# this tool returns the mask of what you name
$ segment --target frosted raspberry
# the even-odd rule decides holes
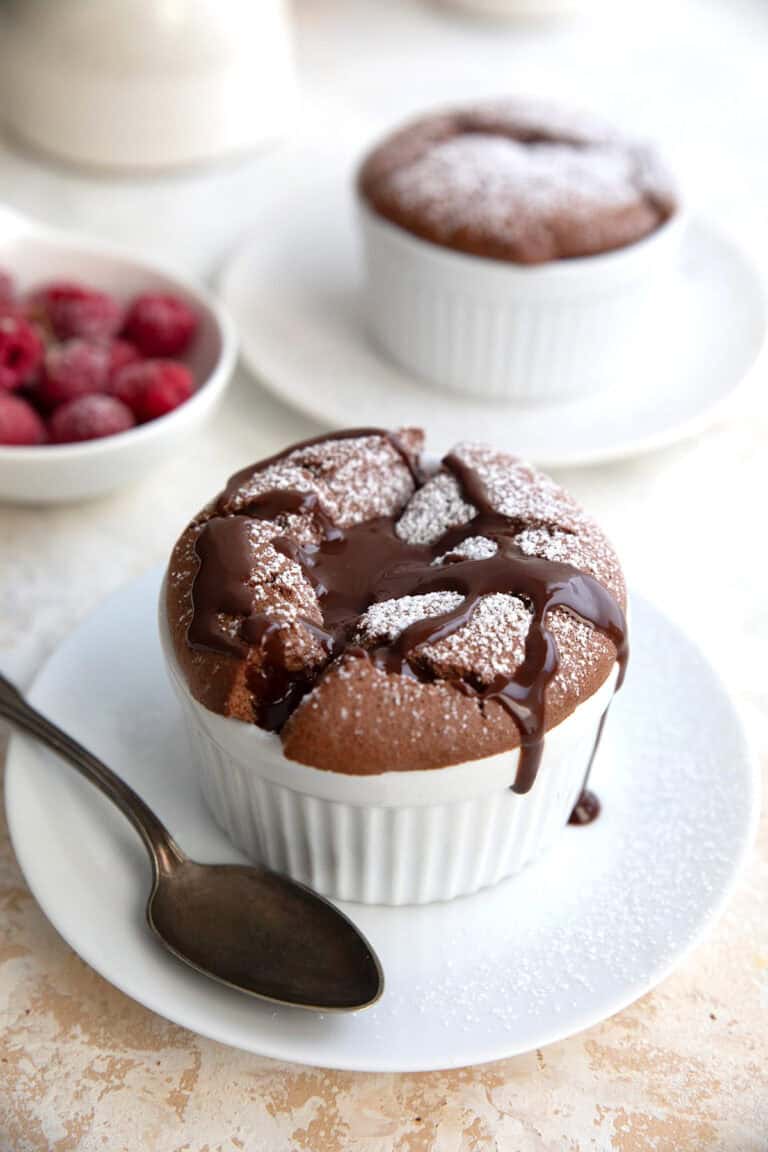
[[[29,298],[28,305],[31,313],[59,339],[81,338],[93,340],[104,340],[116,335],[123,323],[123,309],[116,299],[108,294],[71,282],[62,281],[48,284],[34,292]]]
[[[189,371],[184,365],[174,361],[158,360],[148,360],[129,365],[118,374],[109,390],[111,394],[117,397],[130,408],[139,423],[150,421],[166,414],[188,400],[194,390],[194,381]]]
[[[0,445],[39,445],[47,439],[44,425],[39,415],[31,405],[19,397],[0,392]]]
[[[83,340],[76,339],[50,347],[45,357],[44,372],[35,391],[36,398],[42,406],[49,409],[83,395],[103,391],[107,388],[110,363],[110,351],[107,345],[93,343]]]
[[[192,309],[182,300],[172,295],[147,293],[136,297],[129,308],[124,331],[125,336],[136,346],[144,357],[171,357],[179,355],[188,348],[197,330],[198,318]]]
[[[29,382],[33,377],[42,360],[43,348],[41,341],[35,329],[26,319],[10,314],[0,315],[0,390],[8,390],[17,388]]]
[[[127,430],[134,426],[135,421],[129,409],[114,397],[97,394],[91,394],[78,397],[58,407],[51,417],[49,423],[49,431],[52,442],[57,443],[86,441],[110,436]]]
[[[124,339],[111,340],[108,346],[109,359],[108,368],[108,378],[110,382],[114,381],[121,370],[128,365],[136,362],[142,358],[134,345]]]

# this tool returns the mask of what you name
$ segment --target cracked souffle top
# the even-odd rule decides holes
[[[482,444],[460,443],[437,465],[424,469],[420,430],[356,429],[301,444],[241,471],[186,529],[174,548],[167,578],[167,618],[178,663],[193,696],[208,709],[278,734],[287,757],[321,769],[354,774],[437,768],[521,747],[516,789],[527,792],[535,777],[544,736],[605,682],[618,660],[621,674],[626,660],[625,586],[617,556],[599,528],[561,487],[517,458]]]
[[[534,101],[510,100],[437,113],[418,119],[386,138],[366,158],[359,173],[359,190],[365,202],[382,217],[425,240],[469,254],[523,264],[594,255],[629,245],[652,233],[671,217],[678,206],[673,184],[652,147],[620,136],[614,129],[595,118]]]

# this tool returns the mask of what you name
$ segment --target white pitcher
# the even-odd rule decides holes
[[[295,107],[295,85],[286,0],[7,0],[0,10],[0,115],[15,134],[37,147],[71,162],[115,168],[157,168],[209,160],[246,150],[283,134]]]

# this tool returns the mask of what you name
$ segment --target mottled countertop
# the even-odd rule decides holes
[[[75,956],[40,913],[20,874],[3,824],[0,829],[0,1152],[236,1152],[718,1152],[765,1152],[768,1147],[768,829],[764,820],[759,843],[731,904],[707,941],[657,989],[614,1018],[568,1041],[507,1061],[445,1073],[389,1075],[338,1073],[282,1064],[225,1048],[171,1025],[124,997]],[[522,25],[513,33],[446,17],[414,0],[303,0],[299,5],[299,60],[315,112],[341,99],[378,127],[429,101],[514,89],[568,91],[634,119],[662,135],[710,212],[739,223],[758,260],[768,258],[768,160],[763,153],[768,11],[758,0],[686,0],[665,8],[662,25],[640,4],[597,22]],[[765,498],[768,467],[768,384],[766,368],[728,422],[687,444],[635,461],[557,475],[591,508],[614,538],[632,583],[665,607],[703,646],[728,680],[764,763],[768,765],[768,601],[765,584]],[[316,430],[240,375],[210,429],[141,485],[90,504],[59,508],[0,508],[0,666],[26,684],[59,640],[110,590],[164,559],[182,523],[235,467]],[[279,151],[216,170],[143,181],[105,180],[47,167],[39,160],[0,144],[1,197],[40,216],[119,239],[207,275],[247,221],[273,166],[284,162]]]
[[[0,1147],[5,1152],[138,1152],[213,1152],[217,1150],[257,1152],[481,1152],[764,1152],[768,1145],[768,831],[764,825],[760,854],[712,938],[673,976],[622,1014],[568,1041],[505,1061],[455,1071],[401,1076],[340,1073],[277,1063],[223,1047],[168,1023],[126,998],[85,965],[57,936],[26,889],[5,836],[0,861],[0,989],[4,1024],[0,1038]]]

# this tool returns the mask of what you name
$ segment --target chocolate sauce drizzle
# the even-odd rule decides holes
[[[589,574],[567,564],[524,554],[513,539],[527,524],[494,511],[479,475],[455,455],[446,455],[442,466],[455,476],[466,502],[478,511],[468,523],[447,530],[433,545],[410,544],[397,537],[395,517],[380,517],[340,530],[324,512],[315,493],[273,489],[228,514],[232,497],[252,474],[282,460],[290,451],[335,439],[377,435],[386,437],[408,465],[417,487],[424,482],[417,464],[396,436],[376,429],[355,429],[305,442],[233,476],[219,500],[216,515],[203,525],[195,544],[199,565],[193,588],[193,615],[188,632],[188,644],[197,649],[244,657],[253,646],[260,646],[263,659],[247,673],[258,724],[278,732],[327,666],[343,653],[369,660],[386,673],[411,676],[425,683],[438,679],[417,651],[423,645],[438,643],[469,623],[481,598],[496,593],[518,595],[533,611],[522,662],[513,675],[498,675],[487,685],[470,676],[449,680],[457,690],[482,702],[494,701],[506,710],[520,730],[521,750],[513,790],[528,793],[535,780],[543,749],[546,689],[558,669],[558,646],[545,621],[553,608],[566,608],[610,639],[616,648],[620,687],[628,656],[624,614],[613,596]],[[302,545],[282,534],[272,539],[272,546],[298,564],[315,592],[324,618],[322,626],[303,620],[325,648],[327,661],[318,669],[288,669],[282,639],[286,623],[254,610],[250,581],[252,558],[249,536],[251,520],[273,521],[292,512],[312,515],[320,538],[318,543]],[[364,649],[354,640],[360,618],[371,605],[391,598],[453,591],[464,597],[456,609],[411,623],[392,641]],[[453,554],[466,539],[479,536],[492,540],[498,548],[494,556],[472,560]],[[241,619],[236,632],[223,626],[222,616]]]
[[[608,706],[601,717],[579,797],[570,815],[568,823],[572,825],[583,826],[591,823],[597,818],[601,811],[601,804],[599,798],[588,786],[592,771],[602,740],[610,708]]]

